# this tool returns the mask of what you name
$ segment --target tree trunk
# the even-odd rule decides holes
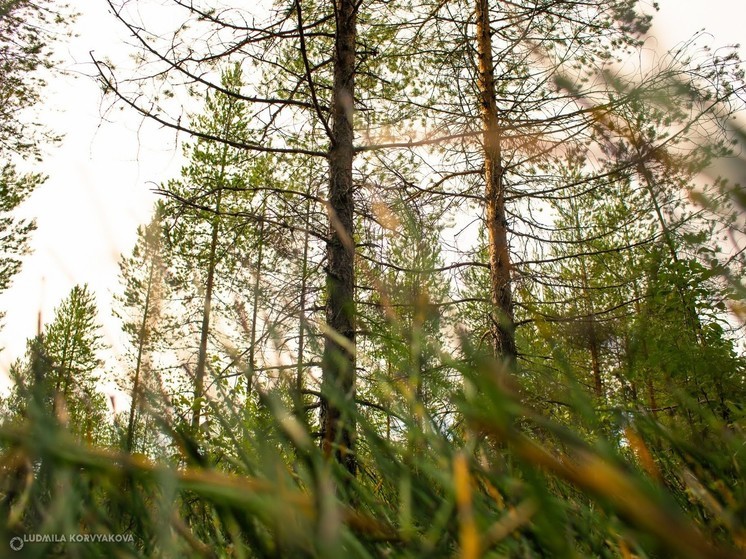
[[[327,248],[327,273],[326,282],[327,294],[326,319],[329,330],[326,334],[323,356],[322,403],[322,448],[327,456],[333,455],[353,475],[357,469],[353,452],[355,427],[354,419],[345,412],[354,406],[355,382],[355,354],[354,265],[352,164],[354,155],[353,144],[354,135],[353,122],[356,24],[357,4],[352,0],[336,0],[335,12],[336,24],[335,40],[331,143],[328,156],[330,177],[327,209],[330,226]]]
[[[264,234],[265,230],[266,204],[266,197],[262,203],[260,227],[259,232],[259,241],[256,264],[255,279],[253,288],[252,317],[250,327],[250,341],[248,367],[249,367],[247,382],[247,403],[252,391],[252,387],[256,369],[256,336],[258,316],[258,308],[260,289],[260,282],[263,263],[263,252],[265,240]]]
[[[602,378],[600,366],[600,355],[598,342],[596,336],[595,327],[595,323],[592,325],[589,333],[590,337],[589,341],[591,358],[591,365],[594,384],[594,394],[598,401],[603,400],[604,395]]]
[[[308,285],[308,260],[309,254],[310,232],[311,199],[306,200],[306,211],[304,225],[305,229],[301,270],[301,275],[299,321],[298,352],[295,385],[295,392],[294,397],[296,409],[296,414],[298,418],[303,417],[305,424],[303,401],[304,375],[304,366],[305,338],[307,325],[306,316],[306,304]]]
[[[600,350],[599,335],[594,302],[590,290],[590,282],[588,268],[585,256],[580,256],[580,279],[582,283],[582,292],[585,305],[581,307],[581,314],[588,316],[587,329],[584,333],[587,337],[591,360],[591,367],[595,397],[600,402],[604,398],[602,375],[600,365]],[[572,209],[575,232],[575,241],[579,243],[584,241],[582,232],[579,211],[573,199],[570,203]]]
[[[651,199],[666,247],[673,262],[679,264],[679,255],[673,237],[664,217],[662,209],[658,201],[655,189],[655,179],[651,171],[650,171],[642,160],[638,165],[638,171],[644,179],[644,184]],[[675,283],[675,287],[678,295],[681,302],[685,321],[691,333],[696,344],[703,345],[702,326],[693,301],[686,291],[685,287],[681,285],[681,282],[677,279]],[[638,147],[639,152],[642,148]]]
[[[219,235],[220,211],[220,191],[218,191],[218,198],[216,204],[216,213],[213,220],[211,242],[208,257],[208,271],[205,292],[198,358],[195,374],[195,381],[192,426],[192,430],[196,435],[199,426],[202,406],[201,402],[204,390],[204,380],[206,365],[209,328],[216,262],[217,243]]]
[[[501,143],[501,130],[499,126],[494,74],[488,0],[476,0],[477,47],[479,70],[479,85],[483,128],[485,195],[490,274],[490,291],[492,307],[491,320],[491,332],[495,357],[501,357],[511,369],[515,365],[516,351],[514,333],[510,258],[505,207],[504,169],[502,164]]]
[[[132,397],[126,439],[126,450],[128,453],[132,451],[134,439],[134,431],[135,417],[138,406],[138,402],[140,393],[140,380],[142,364],[142,360],[147,336],[147,323],[149,316],[153,283],[153,279],[155,264],[151,259],[149,270],[146,296],[144,304],[143,315],[138,334],[138,346],[132,392]]]

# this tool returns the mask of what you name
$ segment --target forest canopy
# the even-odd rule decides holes
[[[89,285],[76,285],[9,370],[14,382],[0,409],[0,539],[31,557],[564,557],[740,557],[746,549],[744,322],[746,318],[744,189],[724,168],[744,170],[744,73],[735,48],[713,51],[689,42],[670,52],[653,52],[646,43],[655,7],[635,0],[581,1],[277,0],[250,5],[229,0],[106,0],[111,16],[128,35],[129,65],[117,65],[104,53],[90,53],[103,102],[172,131],[180,139],[185,163],[177,177],[155,178],[157,201],[131,252],[121,255],[114,309],[127,350],[115,363],[106,363],[96,300]],[[0,0],[0,89],[10,111],[0,111],[2,289],[9,287],[34,228],[12,213],[44,176],[16,173],[14,163],[37,155],[42,136],[24,136],[12,108],[38,103],[48,26],[68,27],[70,16],[52,18],[53,2]],[[116,398],[103,393],[103,382],[118,383]]]

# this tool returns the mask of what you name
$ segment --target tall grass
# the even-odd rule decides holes
[[[651,415],[628,409],[601,418],[582,389],[573,390],[570,404],[582,429],[548,419],[526,406],[519,373],[510,374],[489,358],[464,344],[464,357],[439,356],[443,364],[458,372],[461,379],[449,395],[453,406],[447,421],[435,421],[416,393],[386,378],[368,380],[371,390],[386,395],[390,409],[369,410],[363,405],[344,411],[357,422],[357,477],[321,454],[314,436],[313,420],[293,412],[292,403],[278,391],[262,394],[260,404],[247,411],[245,403],[220,402],[220,411],[212,410],[224,436],[196,436],[159,418],[163,444],[178,450],[175,457],[155,458],[84,444],[30,394],[25,421],[6,421],[0,429],[2,481],[0,540],[4,557],[316,557],[327,559],[355,557],[624,557],[742,557],[746,549],[746,498],[743,481],[746,453],[742,416],[727,426],[696,405],[690,408],[701,428],[696,439],[687,429],[665,426]],[[119,541],[80,541],[83,535],[119,535]],[[381,415],[394,416],[395,429],[382,429]],[[11,538],[21,538],[23,548],[16,552],[10,548]],[[44,533],[50,541],[30,541]]]

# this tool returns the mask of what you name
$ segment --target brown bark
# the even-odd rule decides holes
[[[591,325],[589,345],[591,356],[591,364],[594,382],[594,394],[598,400],[602,400],[604,395],[603,388],[602,377],[600,367],[600,361],[599,348],[595,330],[595,324]]]
[[[146,296],[144,304],[143,314],[138,333],[138,346],[133,384],[132,393],[132,398],[128,422],[126,441],[126,451],[131,452],[133,447],[134,439],[135,416],[139,406],[141,372],[142,368],[142,361],[149,329],[147,328],[151,305],[151,300],[153,287],[155,263],[151,260],[149,267]]]
[[[490,291],[492,307],[491,322],[491,331],[494,355],[503,359],[510,367],[514,366],[516,355],[514,332],[510,257],[505,206],[504,170],[501,149],[501,128],[499,123],[496,96],[488,0],[476,0],[477,45],[479,72],[479,84],[483,131],[485,193],[490,275]]]
[[[262,201],[261,215],[261,219],[259,227],[259,241],[257,254],[256,267],[253,289],[252,312],[252,316],[250,326],[250,341],[248,362],[247,389],[246,398],[248,403],[250,398],[252,391],[256,368],[256,346],[260,285],[263,263],[263,251],[265,240],[266,198]]]
[[[588,346],[591,358],[591,368],[594,385],[594,394],[598,401],[602,400],[604,395],[603,388],[602,375],[600,365],[600,349],[598,326],[595,316],[596,316],[595,306],[590,291],[590,283],[588,269],[586,263],[585,257],[580,257],[580,278],[582,282],[583,297],[585,301],[585,307],[583,313],[587,315],[589,319],[586,333],[588,337]],[[583,239],[578,209],[577,211],[575,204],[572,200],[571,205],[573,209],[573,216],[576,233],[576,241],[581,242]]]
[[[306,312],[308,281],[310,234],[311,200],[307,198],[306,205],[306,211],[304,223],[305,228],[301,272],[301,287],[300,298],[299,321],[298,353],[295,384],[295,393],[294,397],[296,405],[296,413],[299,418],[304,415],[303,406],[304,368],[305,337],[307,327]]]
[[[198,431],[202,407],[201,402],[204,391],[204,379],[206,367],[207,347],[215,271],[217,261],[216,254],[219,235],[220,205],[220,190],[216,206],[216,211],[212,227],[211,243],[208,258],[208,271],[204,299],[198,358],[195,374],[194,401],[193,406],[192,429],[196,435]]]
[[[353,452],[355,426],[354,419],[345,412],[354,406],[356,366],[354,353],[355,335],[354,285],[353,198],[352,166],[354,154],[353,104],[354,94],[356,19],[357,10],[354,0],[336,0],[335,15],[336,19],[331,141],[328,157],[330,178],[327,210],[330,226],[327,248],[327,296],[326,315],[327,325],[330,330],[326,335],[323,356],[322,404],[321,409],[322,447],[327,457],[332,455],[353,475],[357,469]]]

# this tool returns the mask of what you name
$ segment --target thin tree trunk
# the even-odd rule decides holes
[[[691,337],[691,343],[695,346],[702,348],[706,347],[700,319],[697,313],[695,302],[688,292],[686,287],[677,276],[674,285],[682,307],[684,321],[687,326],[686,331]],[[641,161],[638,165],[638,172],[643,176],[646,187],[652,201],[666,247],[672,260],[676,265],[680,262],[677,249],[669,227],[665,220],[662,209],[658,201],[655,189],[655,179],[650,169]],[[689,390],[690,394],[694,397],[697,388],[701,390],[701,377],[695,373],[694,378],[695,389]],[[688,421],[694,432],[694,425],[691,410],[687,409],[686,414]],[[688,374],[685,377],[687,384],[690,378]],[[642,149],[638,144],[638,152]]]
[[[57,410],[57,401],[61,396],[64,401],[67,396],[69,379],[66,366],[68,355],[69,343],[73,338],[70,329],[70,323],[66,324],[65,340],[63,346],[60,364],[56,368],[56,382],[53,402],[52,407],[53,414],[56,414]]]
[[[655,190],[655,178],[644,162],[638,163],[638,172],[643,176],[646,188],[650,196],[666,247],[673,262],[679,264],[679,256],[669,227],[664,218],[662,210],[657,198]],[[695,308],[694,303],[686,292],[685,288],[678,279],[675,283],[675,287],[683,308],[684,314],[684,318],[697,344],[703,345],[702,330],[702,326]],[[642,149],[638,146],[638,150]]]
[[[207,354],[207,346],[209,331],[212,298],[216,265],[216,256],[219,233],[221,193],[219,189],[216,205],[216,212],[213,222],[210,248],[208,256],[208,271],[205,292],[198,358],[195,374],[195,381],[192,426],[192,431],[196,434],[200,423],[201,409],[201,402],[204,390],[204,382]]]
[[[310,224],[311,202],[309,198],[306,203],[306,211],[304,229],[305,227],[301,274],[301,284],[300,295],[298,352],[295,385],[295,397],[296,413],[299,418],[304,413],[302,392],[304,384],[303,373],[304,354],[305,348],[306,318],[307,279],[308,269],[308,259],[310,236]]]
[[[494,355],[503,359],[511,368],[515,365],[516,351],[514,332],[510,257],[507,233],[507,224],[505,204],[504,171],[501,150],[501,129],[499,124],[494,74],[488,0],[476,0],[477,46],[479,69],[479,84],[483,129],[486,214],[490,273],[490,291],[492,307],[491,320],[491,331]]]
[[[589,343],[590,341],[591,364],[594,382],[594,394],[599,401],[603,399],[604,396],[602,379],[600,367],[600,363],[599,346],[596,337],[595,324],[593,324],[589,333],[590,337]]]
[[[148,317],[150,310],[152,288],[154,271],[155,266],[151,259],[148,275],[147,289],[142,318],[138,334],[138,346],[132,392],[130,413],[129,416],[126,440],[126,450],[128,453],[132,451],[134,436],[134,423],[140,392],[140,378],[146,335]]]
[[[259,235],[259,243],[257,257],[255,279],[253,289],[252,318],[250,328],[249,367],[249,372],[247,382],[247,401],[252,391],[252,386],[256,368],[256,335],[258,316],[258,309],[261,273],[263,265],[263,257],[265,222],[266,202],[266,198],[264,198],[262,205]]]
[[[645,376],[648,399],[649,405],[653,418],[657,419],[658,412],[657,410],[658,406],[655,393],[655,389],[651,374],[648,370]]]
[[[211,306],[214,284],[214,279],[217,262],[217,247],[220,230],[222,191],[225,176],[229,146],[225,143],[223,146],[217,183],[217,191],[215,205],[215,213],[212,224],[211,239],[208,261],[208,272],[205,290],[205,298],[203,304],[203,318],[201,327],[198,360],[195,373],[195,381],[192,424],[192,432],[197,434],[200,421],[207,356],[207,345],[209,333]],[[223,136],[228,137],[233,117],[232,111],[226,120]]]
[[[335,7],[336,30],[335,35],[334,74],[332,98],[332,123],[331,144],[328,157],[330,176],[328,205],[327,209],[330,227],[327,249],[327,292],[326,321],[330,331],[326,333],[323,357],[322,401],[321,405],[322,427],[322,449],[327,456],[333,455],[353,475],[356,471],[354,452],[355,420],[344,411],[354,406],[356,367],[354,349],[355,337],[354,281],[353,196],[352,165],[354,155],[353,142],[354,137],[353,122],[356,26],[357,4],[352,0],[336,0]]]
[[[580,277],[582,284],[583,299],[585,300],[585,307],[581,312],[589,317],[587,333],[588,339],[588,346],[591,358],[591,368],[594,386],[594,394],[597,400],[601,401],[604,395],[603,390],[603,384],[600,363],[600,346],[598,336],[598,327],[595,318],[595,306],[590,291],[590,283],[588,269],[585,257],[580,257]],[[575,231],[575,241],[582,242],[583,238],[579,216],[579,211],[574,201],[571,199],[570,204],[572,209]]]
[[[657,408],[658,406],[656,398],[655,389],[652,373],[647,366],[649,355],[647,343],[647,333],[643,332],[640,341],[640,350],[642,354],[644,366],[643,369],[643,378],[648,398],[648,404],[654,419],[657,419]],[[643,316],[643,311],[640,302],[641,299],[640,290],[636,280],[633,283],[633,292],[635,299],[635,316],[642,317],[646,322],[648,318],[646,311]],[[644,326],[646,330],[648,326]]]

